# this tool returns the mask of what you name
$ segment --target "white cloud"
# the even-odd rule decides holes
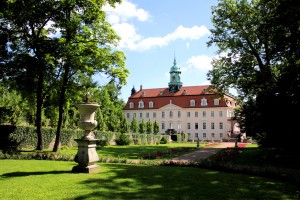
[[[127,29],[122,29],[124,30],[119,29],[118,31],[115,29],[122,39],[121,44],[127,44],[131,43],[133,45],[129,46],[121,46],[121,48],[123,47],[136,51],[145,51],[155,47],[161,47],[166,46],[171,42],[179,39],[186,40],[197,40],[206,35],[210,33],[208,29],[204,26],[194,26],[190,28],[182,27],[184,26],[180,25],[171,33],[161,37],[150,37],[142,39],[141,40],[142,36],[139,35],[135,32],[131,34],[134,36],[134,42],[129,42],[125,40],[129,38],[125,36],[129,33]]]
[[[182,70],[184,72],[189,71],[193,69],[197,69],[203,71],[207,71],[211,69],[212,69],[212,63],[213,57],[210,57],[206,55],[196,55],[198,56],[193,56],[187,60],[186,65],[187,63],[187,67],[183,67]]]
[[[167,46],[171,42],[179,39],[184,40],[197,40],[206,35],[210,34],[209,30],[204,26],[194,26],[190,28],[179,25],[173,32],[168,34],[164,36],[143,38],[137,31],[136,27],[129,20],[136,19],[143,22],[150,20],[151,16],[148,11],[137,7],[138,6],[132,3],[127,0],[123,0],[121,4],[116,4],[115,8],[111,7],[108,5],[104,6],[103,9],[107,14],[107,19],[112,25],[117,34],[122,38],[119,44],[119,48],[123,49],[126,48],[130,50],[137,51],[145,51],[155,47],[160,47]],[[188,43],[187,48],[190,47]]]
[[[138,6],[126,0],[123,0],[121,4],[116,4],[114,8],[108,5],[104,6],[103,9],[107,14],[107,18],[110,23],[114,24],[128,21],[131,18],[135,18],[140,21],[147,21],[151,17],[149,13],[146,10],[139,8],[136,7]]]

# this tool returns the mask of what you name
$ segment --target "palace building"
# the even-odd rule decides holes
[[[160,125],[160,134],[173,133],[188,133],[189,139],[191,141],[197,140],[199,137],[200,140],[219,141],[229,138],[232,134],[234,135],[239,134],[238,124],[233,121],[233,110],[237,105],[233,96],[226,94],[223,98],[209,91],[209,85],[193,86],[184,86],[180,80],[181,69],[176,64],[176,58],[170,71],[170,81],[167,88],[157,88],[145,89],[141,86],[138,92],[133,86],[131,94],[123,110],[130,123],[135,116],[140,123],[142,119],[146,122],[150,120],[154,123],[156,120]]]

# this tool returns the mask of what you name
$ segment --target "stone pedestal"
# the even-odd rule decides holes
[[[100,169],[100,167],[94,163],[100,160],[96,151],[96,144],[98,140],[99,139],[75,139],[75,140],[78,144],[78,151],[75,158],[75,162],[79,163],[78,164],[77,166],[73,167],[72,172],[77,173],[94,173],[99,171]]]

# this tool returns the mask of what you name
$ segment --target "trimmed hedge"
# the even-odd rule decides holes
[[[5,147],[2,143],[7,143],[13,141],[17,143],[19,148],[35,148],[37,144],[37,138],[36,129],[35,127],[27,126],[16,126],[0,125],[0,137],[1,141],[0,145],[0,149],[4,149]],[[60,141],[62,146],[73,146],[77,143],[73,139],[80,138],[81,138],[83,134],[82,130],[63,129],[61,135],[61,139]],[[43,136],[43,144],[45,148],[52,148],[55,140],[56,130],[57,129],[51,128],[43,128],[42,132]]]

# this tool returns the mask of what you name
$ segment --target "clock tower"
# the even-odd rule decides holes
[[[168,83],[169,89],[169,90],[171,93],[175,93],[180,90],[182,86],[182,82],[180,82],[180,76],[181,72],[179,67],[177,67],[176,62],[175,56],[174,58],[174,62],[172,68],[171,66],[170,75],[170,82]]]

